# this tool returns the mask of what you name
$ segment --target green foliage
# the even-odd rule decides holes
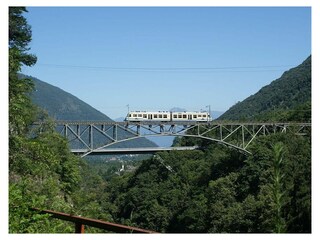
[[[27,66],[31,66],[35,64],[37,58],[33,55],[26,52],[30,49],[28,46],[31,41],[32,37],[31,27],[28,24],[23,14],[27,11],[25,7],[10,7],[9,10],[9,50],[13,50],[13,58],[9,58],[10,60],[14,60],[14,62],[26,65]],[[14,73],[20,70],[17,63],[16,68],[11,68],[9,69],[15,69]],[[10,51],[9,54],[10,57]]]
[[[266,231],[271,232],[276,229],[277,222],[276,217],[280,208],[282,218],[277,220],[283,225],[285,224],[287,232],[311,232],[311,151],[310,139],[294,135],[278,135],[261,137],[259,142],[256,142],[252,147],[253,155],[247,161],[248,165],[243,168],[241,182],[246,183],[247,186],[255,186],[255,192],[258,192],[257,199],[265,203],[265,207],[261,210],[261,216],[265,219],[262,223],[265,227]],[[279,142],[283,143],[283,161],[280,168],[278,163],[274,163],[275,159],[282,155],[275,156],[274,145]],[[250,173],[256,170],[256,177],[252,178]],[[259,168],[252,168],[256,165],[255,162],[259,162]],[[304,203],[297,207],[297,202]],[[281,184],[275,184],[278,179]],[[280,200],[277,205],[277,199]],[[303,225],[301,221],[305,221]]]
[[[102,176],[98,175],[96,170],[89,164],[84,161],[80,163],[80,173],[82,177],[79,182],[79,187],[72,193],[72,197],[74,208],[75,213],[84,216],[93,218],[102,219],[106,221],[113,221],[111,213],[113,210],[112,204],[108,204],[109,200],[109,194],[103,191],[107,187],[107,183]]]
[[[239,222],[244,218],[239,214],[242,214],[241,205],[236,200],[236,186],[235,182],[238,177],[236,173],[232,173],[227,176],[218,179],[209,183],[208,191],[209,207],[209,212],[211,213],[209,217],[209,221],[210,227],[209,232],[239,232]]]
[[[33,228],[34,228],[33,223],[40,219],[46,219],[48,216],[36,214],[30,209],[34,203],[35,204],[40,205],[44,200],[43,198],[39,198],[35,199],[33,195],[32,199],[32,203],[26,198],[30,197],[29,192],[27,189],[28,182],[25,180],[18,183],[12,184],[9,187],[9,224],[10,222],[9,229],[9,233],[26,232],[32,232]]]
[[[311,214],[310,208],[311,198],[311,166],[310,143],[307,138],[294,135],[278,135],[260,137],[256,143],[251,146],[252,155],[245,157],[231,150],[226,151],[222,146],[211,145],[204,151],[169,152],[161,154],[162,163],[155,158],[144,161],[137,170],[133,173],[113,178],[107,185],[105,190],[109,197],[107,201],[115,207],[111,213],[115,221],[163,232],[208,232],[219,233],[226,232],[233,233],[286,231],[291,232],[311,232]],[[282,148],[277,147],[277,142],[283,142]],[[169,171],[164,165],[170,166],[173,171]],[[296,203],[300,202],[300,208]]]
[[[284,148],[283,144],[280,142],[275,144],[274,143],[273,149],[274,153],[273,166],[272,165],[273,169],[272,179],[273,183],[271,187],[274,212],[275,212],[274,223],[275,227],[274,231],[278,233],[284,232],[285,230],[285,222],[282,216],[282,209],[284,205],[283,198],[283,197],[285,193],[283,190],[283,184],[282,184],[285,176],[282,169],[283,161]]]
[[[69,212],[72,208],[72,203],[69,195],[76,190],[80,179],[79,168],[79,161],[69,150],[65,140],[57,133],[45,132],[32,138],[15,138],[14,145],[10,146],[11,155],[9,156],[11,160],[9,165],[10,173],[9,172],[10,179],[9,204],[10,217],[9,228],[10,232],[51,232],[55,227],[47,220],[47,228],[41,220],[41,223],[34,219],[30,221],[34,213],[29,209],[33,207],[49,209]],[[42,218],[36,218],[40,221]]]
[[[28,45],[31,40],[31,29],[22,15],[27,10],[23,7],[10,7],[9,10],[9,131],[11,135],[22,134],[26,132],[27,127],[33,119],[34,112],[34,108],[28,95],[33,89],[33,83],[28,79],[18,79],[18,73],[21,69],[22,65],[31,66],[35,64],[37,58],[33,55],[28,53]]]
[[[22,65],[31,66],[36,63],[36,57],[28,53],[28,45],[31,40],[31,29],[23,15],[26,9],[22,7],[10,7],[9,10],[9,233],[47,232],[59,232],[70,231],[70,225],[66,223],[58,223],[48,218],[48,215],[41,215],[31,209],[34,208],[43,208],[64,211],[70,211],[72,207],[70,195],[77,187],[80,178],[79,169],[79,159],[70,153],[66,140],[62,138],[59,134],[55,132],[51,121],[36,108],[32,103],[30,98],[30,94],[33,89],[33,83],[30,79],[19,77],[18,73],[21,69]],[[44,124],[37,128],[32,127],[32,123],[38,119],[44,120]]]

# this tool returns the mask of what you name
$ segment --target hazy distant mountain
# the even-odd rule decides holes
[[[120,122],[124,121],[125,117],[119,117],[113,120],[116,122]]]
[[[183,108],[175,107],[172,108],[168,111],[173,112],[180,112],[189,111]]]
[[[214,119],[216,119],[220,117],[224,112],[225,111],[211,111],[211,117]]]
[[[283,74],[279,79],[275,80],[268,85],[262,88],[255,94],[250,96],[241,102],[239,102],[233,106],[227,111],[219,117],[219,120],[249,120],[258,119],[262,120],[271,119],[279,119],[279,113],[284,120],[300,120],[295,117],[300,114],[302,119],[305,119],[309,114],[311,117],[311,56],[309,56],[302,64],[283,73]],[[290,111],[297,111],[290,114]]]
[[[113,121],[107,116],[81,100],[69,93],[68,93],[61,89],[44,82],[36,78],[27,76],[33,80],[35,86],[35,90],[31,96],[33,103],[43,109],[47,111],[50,116],[57,120],[77,120],[81,121],[85,120],[90,121]],[[127,141],[113,146],[118,147],[150,147],[157,146],[156,144],[150,141],[145,138],[141,138],[134,141]],[[127,134],[123,131],[118,134]],[[25,75],[21,75],[22,77]]]

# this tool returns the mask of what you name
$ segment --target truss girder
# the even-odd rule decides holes
[[[151,136],[165,136],[194,137],[214,141],[239,150],[246,153],[250,153],[247,149],[257,136],[275,133],[292,133],[300,135],[306,135],[311,134],[311,123],[245,123],[223,122],[194,123],[186,122],[169,122],[165,123],[145,122],[130,123],[122,122],[56,122],[56,126],[61,129],[60,133],[68,139],[71,149],[81,147],[88,150],[83,156],[87,155],[97,150],[103,149],[119,143],[139,138]],[[76,141],[77,147],[74,147]]]

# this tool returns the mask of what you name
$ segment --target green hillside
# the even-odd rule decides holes
[[[35,86],[35,90],[32,95],[32,101],[38,106],[47,111],[49,115],[58,120],[98,120],[113,121],[108,117],[81,100],[71,94],[66,92],[59,88],[51,85],[33,77],[28,77],[33,80]]]
[[[283,74],[279,79],[275,80],[268,85],[262,88],[255,94],[250,96],[243,101],[238,103],[233,106],[221,116],[217,119],[222,120],[288,120],[295,121],[310,120],[311,114],[311,56],[309,56],[302,64],[283,73]]]
[[[61,120],[98,121],[113,121],[107,116],[81,100],[69,93],[68,93],[61,89],[44,82],[36,78],[28,76],[28,78],[31,78],[34,84],[34,89],[35,89],[31,95],[32,102],[36,105],[48,112],[49,116],[57,120]],[[151,141],[145,138],[141,138],[133,141],[128,141],[114,145],[114,147],[153,147],[157,145]],[[124,131],[119,131],[119,137],[128,134]]]

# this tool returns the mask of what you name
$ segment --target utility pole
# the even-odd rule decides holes
[[[209,105],[205,106],[209,109],[207,117],[207,121],[209,121],[209,114],[211,117],[211,105]]]
[[[129,108],[129,104],[126,105],[126,106],[128,110],[128,114],[130,109]]]

